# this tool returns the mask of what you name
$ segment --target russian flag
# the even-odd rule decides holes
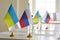
[[[45,23],[49,23],[50,19],[51,19],[48,13],[47,14],[47,15],[45,19]]]
[[[28,17],[27,16],[26,11],[24,11],[22,16],[20,20],[19,20],[21,27],[22,28],[23,28],[29,25]]]
[[[53,13],[53,20],[56,21],[57,21],[57,14],[55,13]]]

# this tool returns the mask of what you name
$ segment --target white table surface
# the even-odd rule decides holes
[[[0,32],[0,40],[9,40],[7,39],[11,40],[9,39],[14,40],[29,40],[27,37],[27,34],[26,33],[14,32],[15,36],[16,37],[12,38],[9,36],[11,33],[12,32]],[[30,40],[58,40],[53,36],[44,36],[36,35],[32,35],[32,38]]]
[[[14,35],[13,39],[29,39],[25,36],[27,36],[27,34],[18,32],[19,33],[15,32],[14,31]],[[1,32],[0,34],[0,38],[7,38],[11,39],[10,34],[12,33],[10,32]]]

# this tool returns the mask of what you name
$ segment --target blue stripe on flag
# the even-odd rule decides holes
[[[22,17],[23,18],[25,25],[26,26],[30,25],[29,24],[27,16],[25,10]]]
[[[38,17],[39,18],[42,16],[38,13],[40,12],[38,10],[36,14]]]
[[[45,19],[45,22],[47,22],[48,18],[48,13]]]
[[[15,25],[18,21],[18,19],[16,13],[17,12],[15,12],[13,7],[12,4],[11,4],[8,11]]]

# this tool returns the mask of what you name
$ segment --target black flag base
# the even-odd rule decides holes
[[[29,33],[27,36],[27,38],[32,38],[32,35]]]
[[[10,36],[10,37],[14,37],[14,33],[12,32]]]

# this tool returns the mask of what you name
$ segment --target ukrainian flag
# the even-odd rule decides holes
[[[12,5],[12,3],[9,8],[7,13],[6,14],[4,18],[4,21],[8,27],[9,29],[11,27],[18,22],[18,19],[15,11]]]
[[[33,19],[35,24],[39,22],[38,21],[41,16],[40,15],[38,10],[37,12]]]

